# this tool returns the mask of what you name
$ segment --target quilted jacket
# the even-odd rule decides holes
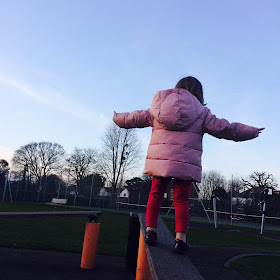
[[[169,89],[157,92],[154,96],[150,109],[146,110],[134,111],[130,113],[115,113],[113,120],[119,127],[126,128],[141,128],[153,126],[152,134],[146,157],[144,173],[152,176],[169,177],[184,180],[189,180],[197,182],[201,182],[201,173],[202,139],[205,132],[215,137],[236,141],[243,141],[255,138],[259,133],[257,128],[238,123],[230,123],[224,119],[220,119],[213,115],[208,108],[203,106],[191,93],[183,89]]]

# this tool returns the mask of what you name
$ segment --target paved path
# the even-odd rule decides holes
[[[98,255],[96,262],[96,269],[87,271],[83,270],[79,267],[81,255],[76,253],[69,253],[49,251],[31,250],[8,248],[0,248],[0,280],[12,280],[16,279],[23,280],[85,280],[99,279],[106,280],[131,280],[135,278],[126,272],[125,258],[121,257],[108,256]],[[191,250],[189,258],[206,280],[249,280],[232,269],[224,267],[225,262],[235,256],[245,254],[258,254],[263,253],[280,254],[280,251],[253,250],[249,249],[208,247],[203,247],[193,246]]]
[[[95,279],[106,280],[129,280],[133,279],[126,271],[125,262],[125,258],[109,256],[98,255],[96,261],[96,269],[85,271],[80,268],[81,254],[73,253],[68,253],[48,251],[30,250],[7,248],[0,248],[0,280],[39,280],[91,280]]]

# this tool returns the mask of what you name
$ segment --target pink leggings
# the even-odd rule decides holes
[[[174,179],[173,194],[173,201],[175,209],[175,224],[176,226],[175,231],[178,232],[187,233],[188,228],[189,216],[189,198],[191,187],[192,182]],[[153,177],[152,184],[149,196],[146,213],[146,226],[157,227],[158,218],[162,201],[164,197],[164,193],[171,179],[172,178],[157,177]]]

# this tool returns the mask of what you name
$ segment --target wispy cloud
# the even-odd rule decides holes
[[[73,116],[84,121],[85,122],[96,126],[100,128],[109,123],[110,121],[106,116],[101,113],[91,111],[83,105],[76,102],[55,89],[50,89],[49,87],[41,88],[34,88],[34,86],[27,85],[24,83],[13,80],[0,75],[0,82],[10,87],[19,91],[27,96],[56,110]]]
[[[20,91],[26,95],[27,95],[41,102],[48,103],[48,100],[42,96],[40,95],[30,88],[29,88],[24,85],[10,79],[2,76],[0,76],[0,82],[1,82],[7,85]]]

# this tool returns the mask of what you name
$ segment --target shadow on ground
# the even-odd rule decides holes
[[[76,253],[68,253],[48,251],[30,250],[7,248],[0,248],[0,280],[12,280],[16,279],[25,280],[42,280],[46,279],[51,280],[79,280],[99,279],[110,280],[118,280],[122,279],[127,280],[133,279],[133,277],[126,272],[125,258],[121,257],[107,256],[98,255],[96,261],[96,268],[92,270],[83,270],[79,267],[80,265],[81,255]]]

